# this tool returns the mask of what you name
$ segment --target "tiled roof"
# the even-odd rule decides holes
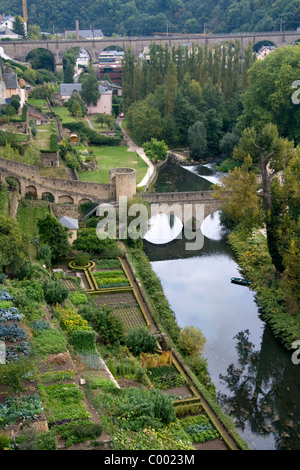
[[[18,87],[17,74],[15,73],[7,72],[3,72],[2,77],[7,89],[17,89]]]

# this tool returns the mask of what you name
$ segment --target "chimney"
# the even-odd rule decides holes
[[[79,40],[79,21],[77,20],[75,21],[76,25],[76,39]]]

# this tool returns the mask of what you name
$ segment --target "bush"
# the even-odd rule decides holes
[[[56,450],[57,444],[55,435],[49,432],[42,434],[38,437],[38,450]]]
[[[0,435],[0,450],[8,450],[11,442],[11,440],[8,435],[3,432],[1,432]]]
[[[39,246],[38,254],[38,258],[41,262],[45,264],[48,269],[51,267],[52,251],[50,246],[45,244],[45,245],[43,244]]]
[[[84,266],[89,262],[90,258],[90,257],[89,253],[84,252],[80,252],[76,254],[76,265],[79,266]]]
[[[69,429],[63,433],[62,433],[61,437],[66,440],[66,448],[76,443],[83,442],[88,440],[95,439],[101,435],[102,429],[101,425],[95,423],[87,422],[87,424],[78,425],[74,425]]]
[[[58,281],[45,281],[43,284],[44,297],[47,303],[52,304],[57,304],[55,303],[61,304],[68,296],[68,290]]]
[[[192,326],[188,326],[181,330],[178,337],[178,345],[182,351],[186,355],[191,355],[203,350],[206,340],[201,330]]]
[[[90,352],[95,352],[96,350],[96,339],[95,332],[93,331],[81,330],[76,330],[78,331],[73,331],[72,334],[71,342],[74,348],[77,352],[85,353]]]
[[[69,294],[69,298],[71,302],[75,305],[79,305],[84,304],[88,302],[88,298],[87,297],[84,293],[74,292],[70,292]]]
[[[146,327],[141,327],[141,328],[130,331],[125,341],[128,347],[132,352],[134,356],[138,356],[141,352],[145,352],[154,353],[157,348],[157,344],[156,340],[154,336],[150,334]]]
[[[26,295],[28,299],[32,302],[39,302],[43,300],[44,298],[44,294],[42,285],[37,281],[31,280],[24,280],[19,283],[19,287],[23,289],[24,289]]]
[[[70,334],[71,334],[76,330],[85,330],[89,331],[93,329],[89,325],[88,327],[88,322],[72,308],[68,308],[66,307],[62,309],[58,309],[57,311],[59,315],[60,326]]]
[[[85,318],[95,331],[106,341],[110,343],[113,343],[124,340],[124,328],[122,320],[113,314],[112,310],[104,306],[98,307],[92,304],[93,305],[89,305],[81,307],[78,312],[83,318]]]

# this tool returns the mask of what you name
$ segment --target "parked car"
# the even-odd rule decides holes
[[[124,113],[122,113],[124,112],[120,113],[119,117],[122,118],[124,117]]]

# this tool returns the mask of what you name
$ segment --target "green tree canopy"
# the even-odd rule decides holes
[[[272,123],[276,125],[280,136],[288,138],[290,140],[294,140],[297,145],[300,141],[300,130],[299,126],[300,116],[300,106],[293,103],[292,96],[295,90],[292,86],[294,81],[299,80],[300,56],[300,45],[282,47],[277,49],[260,61],[256,61],[249,71],[248,78],[249,85],[242,97],[242,101],[244,108],[243,114],[239,120],[239,126],[241,129],[249,127],[253,127],[259,132],[267,123]]]
[[[52,259],[55,260],[67,256],[69,252],[71,247],[68,239],[69,237],[69,230],[61,225],[56,218],[49,214],[43,219],[39,219],[37,223],[38,228],[39,232],[39,239],[41,242],[50,246]]]
[[[91,62],[90,62],[87,68],[87,73],[83,72],[80,76],[80,81],[82,84],[81,96],[83,100],[86,104],[88,106],[92,105],[96,106],[98,99],[100,96],[96,74],[93,66]]]

